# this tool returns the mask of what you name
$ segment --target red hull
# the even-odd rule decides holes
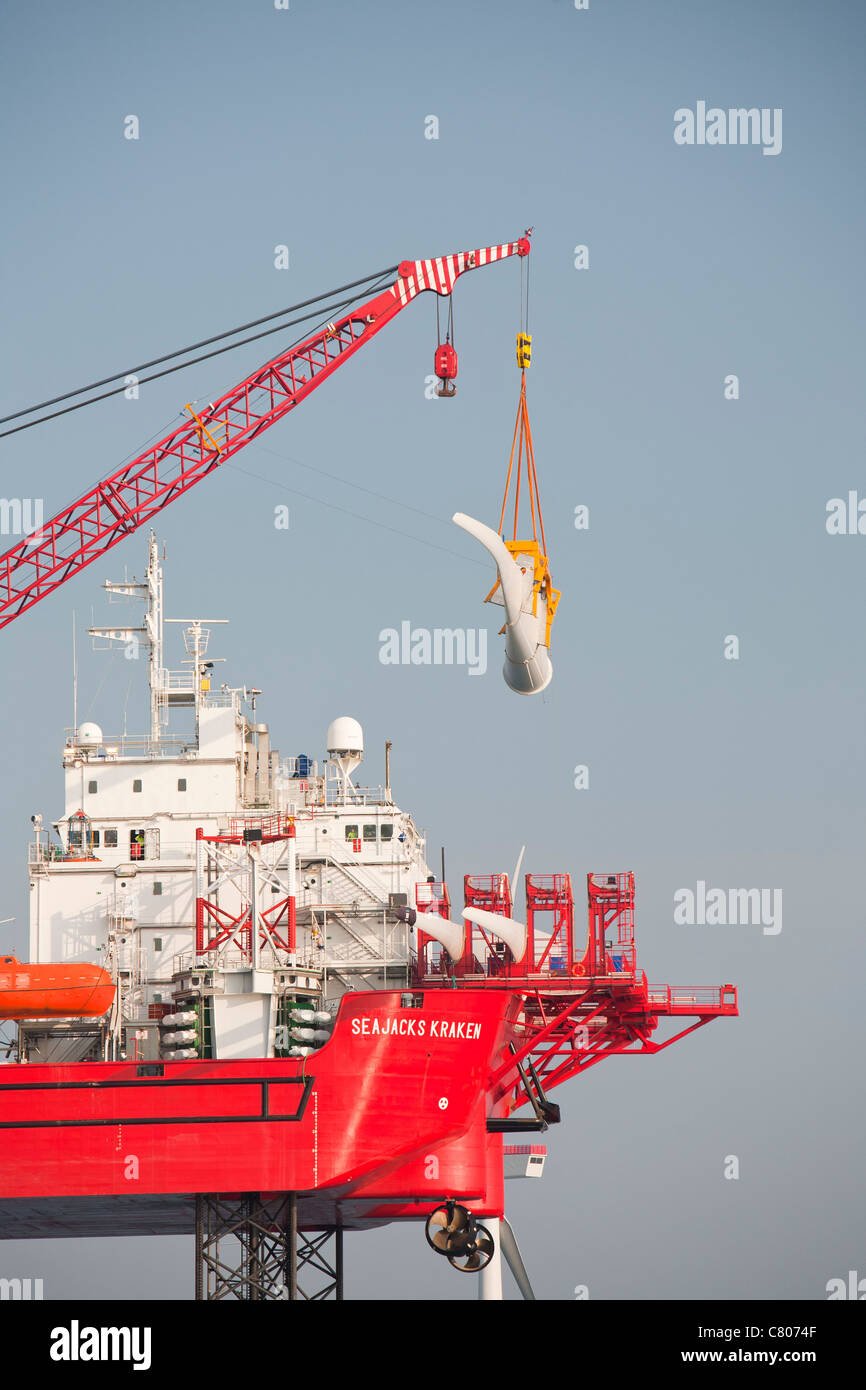
[[[520,999],[517,994],[468,990],[430,990],[410,997],[396,992],[351,993],[343,998],[330,1042],[304,1060],[76,1063],[71,1065],[15,1064],[0,1068],[0,1197],[7,1211],[23,1199],[122,1197],[156,1194],[297,1192],[309,1194],[307,1212],[339,1213],[343,1224],[417,1216],[445,1197],[463,1198],[478,1212],[502,1213],[501,1139],[487,1132],[489,1080],[511,1037]],[[406,997],[423,1000],[421,1007],[402,1007]]]

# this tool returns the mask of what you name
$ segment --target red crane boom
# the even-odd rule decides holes
[[[128,463],[0,557],[0,628],[5,626],[142,525],[294,408],[418,295],[426,290],[447,297],[461,273],[516,255],[529,255],[529,234],[514,242],[428,260],[400,262],[395,282],[366,303],[329,324],[309,338],[279,354],[215,402]]]

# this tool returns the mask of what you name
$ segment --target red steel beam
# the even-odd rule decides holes
[[[517,241],[428,260],[400,262],[395,283],[304,341],[276,356],[219,399],[95,487],[0,557],[0,629],[16,618],[145,523],[292,410],[421,293],[428,291],[448,296],[461,273],[511,257],[529,254],[528,234]]]

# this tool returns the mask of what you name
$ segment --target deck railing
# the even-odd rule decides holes
[[[737,992],[734,986],[682,986],[649,984],[648,989],[648,1002],[651,1009],[660,1013],[672,1014],[733,1013],[737,1012]]]

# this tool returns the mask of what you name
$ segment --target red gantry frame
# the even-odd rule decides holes
[[[449,919],[452,905],[446,883],[432,881],[416,886],[417,952],[413,961],[413,988],[500,990],[521,998],[511,1053],[495,1070],[488,1088],[494,1108],[504,1101],[508,1113],[532,1101],[525,1078],[528,1071],[538,1096],[612,1055],[654,1054],[718,1017],[738,1014],[736,987],[676,987],[650,984],[635,962],[634,873],[587,874],[588,933],[580,949],[574,933],[574,900],[570,874],[526,875],[526,946],[520,958],[492,932],[467,921],[463,954],[455,963],[423,926],[425,913]],[[271,948],[283,962],[293,961],[296,948],[294,870],[290,869],[289,893],[263,910],[255,880],[238,880],[237,850],[255,850],[255,844],[285,842],[291,860],[296,832],[293,817],[280,814],[231,822],[226,835],[209,836],[197,829],[196,952],[198,959],[232,949],[251,959],[254,950],[253,919],[258,922],[258,949]],[[507,874],[464,877],[464,903],[510,919],[514,908]],[[662,1017],[693,1020],[664,1039],[652,1038]],[[219,891],[232,878],[241,889],[230,909],[220,905]]]
[[[423,914],[451,915],[447,886],[433,881],[416,888],[418,942],[413,983],[418,987],[441,985],[447,977],[456,988],[509,990],[522,995],[523,1001],[515,1030],[514,1052],[494,1072],[490,1088],[494,1102],[511,1092],[514,1110],[531,1101],[528,1086],[516,1079],[518,1064],[532,1075],[543,1093],[610,1056],[656,1053],[718,1017],[738,1014],[736,987],[676,987],[650,984],[635,963],[634,877],[633,873],[587,875],[589,925],[585,946],[579,951],[574,936],[574,903],[570,874],[526,875],[526,949],[519,960],[503,942],[477,925],[466,922],[465,950],[459,961],[453,963],[438,941],[423,931]],[[513,911],[507,874],[465,877],[464,904],[510,918]],[[652,1037],[662,1016],[693,1019],[669,1037],[654,1041]],[[549,919],[546,929],[539,928],[539,916]]]
[[[367,302],[331,322],[304,341],[280,353],[215,402],[191,418],[91,490],[0,557],[0,629],[156,515],[296,407],[415,298],[426,290],[447,297],[462,273],[512,257],[529,255],[529,233],[516,241],[432,259],[400,262],[396,281]]]
[[[267,816],[230,819],[227,834],[206,835],[200,827],[196,829],[196,895],[195,954],[197,959],[233,950],[252,961],[258,948],[270,948],[274,955],[274,963],[292,962],[296,946],[296,906],[293,856],[296,833],[294,817],[286,813],[275,813]],[[256,866],[254,857],[258,845],[276,843],[286,845],[289,884],[287,893],[265,909],[259,900],[262,886],[278,887],[280,882],[270,866]],[[220,903],[220,888],[229,889],[232,904],[228,907]]]

